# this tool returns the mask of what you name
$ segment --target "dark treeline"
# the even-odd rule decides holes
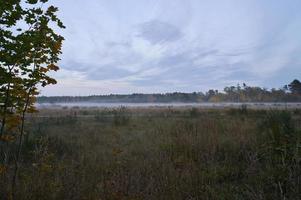
[[[179,102],[187,103],[198,102],[301,102],[301,82],[298,80],[293,80],[290,84],[286,85],[282,88],[278,89],[268,89],[259,87],[249,86],[245,84],[235,86],[225,87],[223,91],[213,90],[212,89],[204,93],[203,92],[183,93],[179,92],[160,94],[137,94],[137,93],[126,95],[115,94],[105,95],[79,96],[58,96],[48,97],[44,96],[38,97],[38,103],[48,103],[71,102],[105,102],[112,103],[116,102],[133,103],[156,103]]]

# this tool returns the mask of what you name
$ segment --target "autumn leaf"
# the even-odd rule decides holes
[[[4,135],[0,136],[0,141],[7,142],[11,142],[15,140],[15,137],[11,135]]]
[[[122,150],[118,148],[114,148],[112,151],[112,153],[115,157],[116,156],[122,153],[123,151]]]
[[[43,67],[40,67],[40,72],[44,73],[48,72],[48,69]]]
[[[4,165],[0,165],[0,175],[4,174],[6,171],[6,167]]]
[[[60,69],[59,68],[58,66],[54,64],[51,64],[46,67],[50,70],[56,71]]]

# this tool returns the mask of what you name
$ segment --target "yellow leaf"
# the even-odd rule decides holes
[[[6,167],[4,165],[0,165],[0,175],[4,174],[6,171]]]

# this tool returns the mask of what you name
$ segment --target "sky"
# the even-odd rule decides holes
[[[52,74],[58,81],[57,85],[43,88],[41,94],[49,96],[58,95],[88,95],[111,94],[152,93],[205,91],[212,88],[221,90],[226,86],[242,84],[279,88],[297,78],[301,79],[301,0],[295,0],[129,0],[51,0],[50,3],[60,8],[58,15],[67,28],[59,31],[65,38],[63,46],[63,52],[59,65],[61,69],[57,72]]]

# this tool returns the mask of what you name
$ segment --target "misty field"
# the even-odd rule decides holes
[[[301,194],[301,110],[294,109],[282,111],[270,110],[250,110],[245,107],[234,109],[163,108],[80,108],[43,109],[38,113],[27,118],[26,131],[23,145],[21,166],[18,179],[17,192],[18,199],[80,199],[128,199],[132,200],[137,199],[299,199]],[[0,195],[8,192],[9,188],[6,184],[10,176],[10,172],[0,178]],[[12,144],[11,149],[16,148]],[[7,169],[12,171],[14,167]]]

